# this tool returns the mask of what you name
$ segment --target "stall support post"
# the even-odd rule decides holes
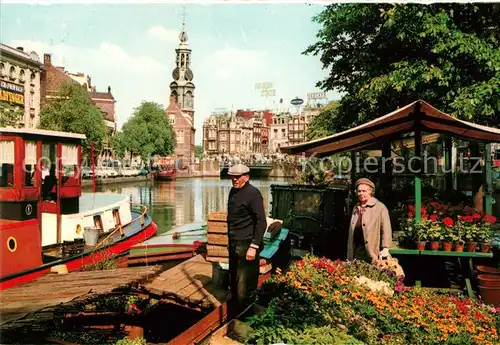
[[[423,164],[421,164],[421,132],[418,126],[415,130],[415,134],[414,139],[415,143],[415,157],[418,157],[418,164],[417,171],[415,174],[415,178],[414,182],[415,188],[415,217],[418,222],[421,218],[421,205],[422,207],[421,198],[421,177],[422,171],[421,171]]]
[[[445,187],[447,191],[449,191],[453,190],[453,181],[452,160],[452,138],[448,136],[445,140]]]
[[[383,202],[387,205],[390,205],[394,202],[391,198],[392,184],[392,171],[391,148],[391,141],[387,141],[382,144],[383,167],[382,165],[382,185],[383,197],[384,198]]]
[[[487,214],[492,214],[492,163],[491,144],[487,143],[484,147],[484,164],[483,173],[485,177],[484,202],[484,209]]]

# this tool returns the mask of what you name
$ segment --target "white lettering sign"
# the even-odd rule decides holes
[[[326,92],[316,92],[312,93],[308,93],[307,96],[307,97],[309,100],[314,99],[323,99],[327,98],[326,96]]]
[[[270,82],[263,82],[259,83],[256,83],[255,85],[255,89],[271,89],[273,86],[274,85]]]

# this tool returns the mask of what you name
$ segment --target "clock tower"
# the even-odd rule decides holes
[[[175,66],[172,72],[172,76],[173,80],[170,84],[170,99],[169,104],[165,111],[166,116],[172,125],[176,136],[175,154],[176,166],[179,176],[191,176],[195,162],[195,139],[194,116],[194,94],[193,73],[190,67],[191,63],[191,50],[188,45],[188,37],[185,26],[185,11],[183,17],[182,30],[179,36],[180,43],[176,50]]]
[[[188,113],[193,119],[194,113],[194,91],[195,87],[192,81],[193,79],[193,73],[190,67],[191,61],[191,50],[188,45],[188,36],[185,27],[185,18],[182,25],[182,30],[179,36],[180,42],[178,47],[176,50],[176,58],[175,67],[172,73],[173,80],[170,85],[171,95],[175,98],[176,102],[182,111]]]

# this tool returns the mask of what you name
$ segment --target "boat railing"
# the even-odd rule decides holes
[[[131,210],[135,212],[140,213],[139,217],[137,217],[133,219],[127,224],[118,224],[110,231],[106,233],[106,236],[102,239],[100,241],[96,246],[96,248],[100,247],[102,245],[113,235],[119,230],[122,231],[121,229],[126,226],[130,225],[138,221],[140,222],[141,227],[144,226],[145,222],[145,218],[148,210],[147,206],[139,204],[131,203]]]

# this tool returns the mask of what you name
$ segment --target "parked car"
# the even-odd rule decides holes
[[[91,168],[89,167],[82,167],[81,174],[83,179],[89,179],[93,177],[93,173]]]

